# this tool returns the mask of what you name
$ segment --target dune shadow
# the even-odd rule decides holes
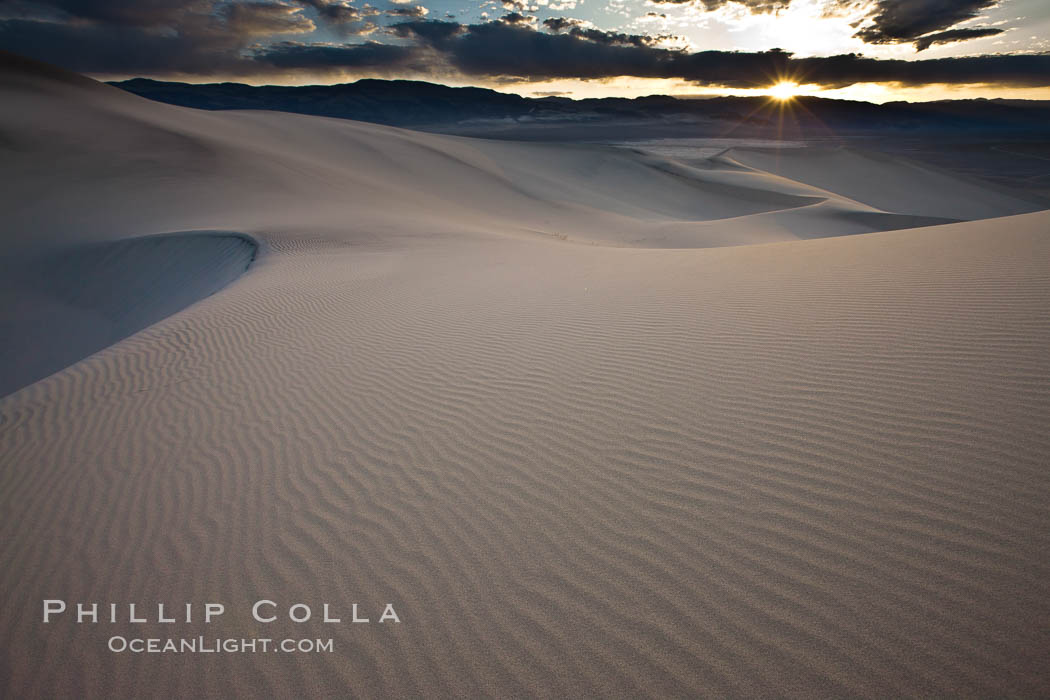
[[[221,231],[197,231],[153,235],[75,247],[23,261],[8,261],[0,277],[0,339],[0,396],[8,395],[131,335],[219,291],[244,273],[253,261],[259,248],[255,240],[245,234]]]

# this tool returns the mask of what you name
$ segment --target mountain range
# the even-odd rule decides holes
[[[1050,124],[1050,101],[987,99],[882,104],[804,96],[783,103],[766,97],[685,98],[659,95],[635,98],[597,98],[576,100],[560,96],[529,98],[479,87],[452,87],[420,81],[363,79],[347,84],[296,86],[256,86],[234,83],[194,84],[137,78],[111,84],[138,95],[161,102],[209,110],[249,109],[270,110],[341,118],[441,132],[487,135],[565,134],[577,138],[581,127],[589,130],[645,124],[650,132],[712,136],[729,132],[741,136],[812,136],[827,132],[861,134],[880,131],[955,133],[988,132],[1024,135],[1046,133]]]

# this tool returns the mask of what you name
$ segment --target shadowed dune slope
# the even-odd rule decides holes
[[[212,294],[242,274],[255,256],[256,243],[247,236],[214,232],[197,232],[125,239],[65,249],[58,253],[16,262],[6,260],[0,264],[0,333],[5,339],[0,346],[0,397],[66,366]]]

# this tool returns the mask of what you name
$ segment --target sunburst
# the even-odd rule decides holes
[[[787,101],[792,99],[798,95],[800,87],[798,83],[791,81],[781,81],[768,88],[768,94],[775,99],[781,101]]]

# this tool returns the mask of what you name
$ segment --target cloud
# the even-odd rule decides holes
[[[497,19],[498,22],[511,25],[519,25],[534,26],[537,20],[537,17],[530,15],[526,15],[516,12],[510,12]]]
[[[467,31],[466,25],[447,21],[431,20],[427,21],[401,22],[393,25],[389,28],[393,35],[404,38],[415,38],[420,39],[426,43],[436,45],[443,44],[453,37]]]
[[[792,0],[649,0],[656,4],[698,4],[703,6],[706,11],[714,11],[728,5],[739,5],[754,13],[769,13],[784,9],[791,5]]]
[[[234,49],[240,46],[239,38],[217,32],[202,32],[198,34],[178,34],[148,31],[133,26],[82,22],[66,23],[18,19],[0,21],[0,46],[10,51],[57,64],[79,72],[113,74],[167,75],[176,73],[209,75],[240,72],[247,65]]]
[[[838,10],[861,10],[865,16],[854,26],[859,30],[853,35],[868,44],[914,43],[920,52],[933,44],[960,41],[997,34],[1003,31],[983,28],[950,29],[957,25],[975,18],[984,10],[1000,4],[1001,0],[826,0],[825,9],[829,16]],[[648,0],[654,4],[685,4],[700,5],[707,11],[714,11],[729,5],[742,7],[754,14],[775,12],[788,8],[794,0]]]
[[[81,19],[119,26],[156,27],[177,24],[189,15],[208,13],[213,9],[214,2],[210,0],[61,0],[38,0],[22,4],[39,7],[43,11],[48,9],[56,10],[67,18]]]
[[[1001,34],[1005,31],[999,28],[985,27],[977,27],[975,28],[963,28],[928,34],[918,38],[914,43],[917,51],[923,51],[933,44],[948,43]]]
[[[549,34],[526,27],[495,22],[470,25],[433,21],[395,24],[392,30],[401,37],[413,37],[438,53],[454,68],[469,76],[539,80],[559,78],[603,79],[623,76],[682,79],[701,85],[741,88],[764,87],[787,75],[798,82],[840,87],[863,82],[890,82],[912,85],[939,83],[995,83],[1012,86],[1050,86],[1050,54],[998,55],[908,61],[867,58],[855,54],[810,58],[795,58],[785,51],[747,52],[704,51],[694,53],[617,39],[615,34],[602,32],[599,41],[566,33]],[[571,21],[554,20],[554,27],[583,29]]]
[[[353,5],[347,0],[293,0],[302,6],[312,8],[316,11],[318,18],[328,29],[341,36],[360,35],[370,34],[378,29],[378,25],[368,19],[383,14],[380,10],[370,5],[366,4],[359,8]]]
[[[571,18],[549,18],[543,21],[543,25],[555,33],[563,32],[575,38],[608,45],[614,45],[644,47],[654,45],[664,37],[657,37],[604,31],[589,26],[582,20]]]
[[[378,15],[381,11],[366,4],[361,10],[345,0],[296,0],[301,6],[313,8],[317,12],[319,19],[327,24],[344,25],[358,22],[367,17]]]
[[[293,42],[282,42],[253,53],[253,61],[281,69],[338,70],[368,69],[378,72],[388,72],[407,68],[420,70],[423,66],[413,65],[419,54],[416,48],[372,42],[353,45],[319,44],[309,44]]]
[[[397,7],[387,10],[385,14],[395,17],[410,18],[420,19],[429,14],[429,10],[425,7],[416,5],[408,7]]]
[[[580,19],[563,17],[555,18],[544,19],[543,25],[550,30],[556,33],[569,30],[575,27],[590,26],[589,22]]]
[[[311,32],[315,27],[311,19],[302,16],[300,8],[275,2],[256,2],[221,6],[213,13],[202,13],[202,4],[182,3],[193,8],[192,12],[174,13],[171,7],[148,1],[131,16],[122,14],[111,22],[89,21],[85,17],[114,17],[114,13],[83,9],[76,18],[65,22],[22,19],[0,20],[0,47],[82,72],[101,74],[181,75],[252,75],[274,71],[271,63],[261,63],[249,49],[265,37]],[[154,12],[144,12],[147,4],[152,4]],[[357,25],[362,32],[369,31],[366,25]],[[179,21],[170,26],[173,17]]]
[[[252,2],[225,5],[220,12],[228,30],[239,36],[257,35],[266,36],[274,34],[307,33],[314,31],[316,27],[313,21],[301,14],[301,8],[272,2]]]
[[[665,46],[664,37],[601,30],[582,20],[552,16],[538,29],[532,16],[511,12],[498,20],[464,24],[454,21],[423,20],[419,6],[398,7],[409,16],[386,26],[386,43],[309,41],[307,26],[325,16],[340,18],[344,33],[367,33],[377,26],[362,19],[380,12],[369,6],[330,0],[274,0],[236,3],[143,1],[130,3],[48,0],[50,18],[0,20],[0,47],[82,72],[105,75],[182,76],[212,77],[261,76],[297,71],[306,75],[336,71],[365,74],[468,77],[483,81],[570,79],[603,79],[625,77],[676,79],[706,86],[740,88],[765,87],[783,77],[834,88],[862,82],[899,83],[912,86],[934,83],[991,83],[1006,86],[1050,86],[1050,54],[996,55],[905,61],[868,58],[856,54],[801,59],[779,50],[761,52],[691,51]],[[929,31],[907,40],[926,46],[993,33],[983,28]]]
[[[978,16],[980,11],[998,4],[999,0],[877,0],[867,18],[867,23],[854,35],[868,43],[898,43],[909,42],[929,33],[942,31]]]
[[[855,36],[868,43],[883,44],[912,42],[919,53],[935,44],[956,42],[1001,34],[1005,29],[988,27],[951,28],[978,17],[981,11],[999,4],[1000,0],[876,0],[869,13],[861,23]],[[848,3],[854,0],[837,0],[841,3]]]
[[[290,34],[307,34],[317,29],[314,21],[304,14],[304,8],[314,8],[321,20],[334,23],[337,32],[344,35],[372,33],[378,26],[363,19],[380,13],[372,6],[355,7],[343,0],[254,0],[250,2],[222,2],[211,0],[41,0],[21,3],[26,18],[0,20],[0,47],[79,71],[98,74],[185,75],[251,75],[274,71],[253,58],[251,50],[255,45]]]
[[[918,86],[937,83],[950,84],[994,84],[1013,87],[1050,87],[1050,54],[1002,54],[907,61],[903,60],[879,60],[851,54],[824,58],[793,59],[790,65],[804,81],[832,87],[840,87],[863,82],[884,82],[897,83],[907,86]]]

